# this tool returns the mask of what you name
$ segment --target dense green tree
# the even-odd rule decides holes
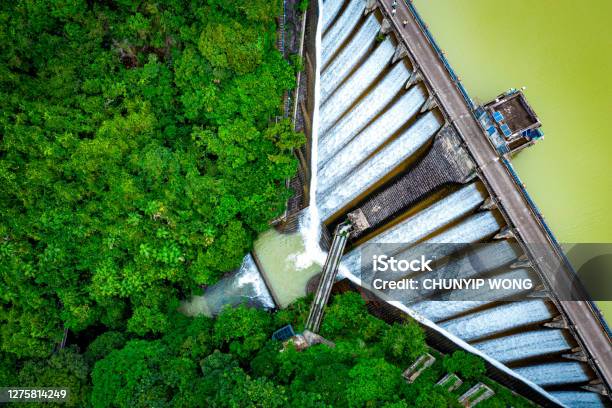
[[[483,360],[478,356],[459,350],[450,355],[445,356],[443,364],[447,371],[452,373],[456,373],[463,378],[469,380],[482,378],[486,370]]]
[[[171,330],[163,337],[164,342],[178,355],[197,361],[210,354],[215,348],[218,345],[213,332],[213,320],[205,316],[199,316],[192,318],[183,315],[179,313],[173,313]]]
[[[217,318],[214,325],[214,332],[215,338],[221,345],[226,345],[231,353],[239,357],[244,358],[251,356],[264,345],[269,338],[272,332],[271,327],[272,320],[269,314],[260,310],[244,306],[240,306],[235,308],[227,308]]]
[[[278,121],[283,93],[295,83],[292,68],[274,48],[275,17],[280,11],[280,2],[259,0],[242,4],[215,0],[200,2],[170,1],[52,2],[23,0],[0,3],[0,157],[0,340],[2,350],[23,358],[48,356],[62,338],[65,328],[77,333],[96,325],[141,336],[164,334],[172,325],[168,317],[177,300],[239,265],[257,233],[265,229],[269,220],[280,213],[289,194],[284,182],[297,168],[291,151],[305,141],[286,120]]]
[[[191,359],[173,356],[170,349],[161,341],[132,340],[122,349],[113,351],[106,357],[96,363],[92,373],[93,389],[91,401],[94,407],[161,407],[170,406],[172,399],[191,399],[195,394],[192,389],[197,382],[197,366]]]
[[[415,401],[415,408],[445,408],[449,406],[447,400],[443,394],[434,389],[433,389],[428,392],[424,392],[419,395]]]
[[[362,326],[361,325],[367,318],[368,314],[365,308],[365,302],[359,294],[351,292],[343,296],[335,297],[330,305],[326,308],[324,320],[321,329],[322,336],[333,337],[353,335],[357,334]]]
[[[412,321],[402,324],[393,324],[384,334],[381,342],[386,354],[392,361],[396,361],[403,364],[411,363],[419,356],[426,351],[425,336],[423,331],[416,322]]]
[[[408,383],[400,376],[404,367],[397,357],[390,357],[383,337],[392,335],[400,338],[407,333],[414,333],[415,341],[425,346],[423,335],[415,329],[403,330],[410,325],[392,327],[380,321],[382,336],[377,340],[364,341],[358,329],[330,339],[336,344],[332,347],[319,343],[299,352],[291,342],[284,344],[270,338],[270,321],[295,324],[304,317],[300,306],[309,302],[303,300],[274,318],[269,313],[244,307],[225,308],[216,319],[204,317],[190,318],[174,312],[169,316],[170,325],[168,333],[155,339],[130,339],[122,332],[108,331],[101,334],[87,346],[85,353],[79,354],[75,346],[60,350],[47,359],[32,359],[22,364],[11,354],[0,354],[0,380],[10,384],[42,386],[67,386],[72,390],[69,406],[130,408],[135,407],[280,407],[291,406],[308,408],[335,407],[382,407],[393,408],[416,407],[459,407],[456,394],[451,394],[434,384],[446,373],[441,356],[429,349],[438,358],[434,365],[423,372],[414,383]],[[529,406],[524,400],[484,378],[480,378],[496,390],[496,396],[482,404],[488,407]],[[360,314],[367,308],[351,294],[334,296],[333,303],[353,305],[353,311]],[[465,355],[457,353],[445,360],[460,365],[465,361]],[[466,379],[465,387],[471,386],[477,379]],[[246,339],[258,338],[256,344],[247,344]],[[254,322],[255,330],[246,325],[250,321]],[[256,330],[265,334],[253,338]]]
[[[377,401],[393,401],[397,396],[397,388],[402,380],[400,369],[381,358],[375,359],[365,359],[358,362],[349,372],[350,381],[347,385],[347,397],[350,407],[375,406]]]
[[[20,370],[18,376],[9,384],[13,386],[36,388],[47,388],[51,386],[55,388],[64,388],[69,390],[69,396],[66,402],[51,404],[57,406],[82,407],[87,404],[91,392],[89,380],[90,367],[83,356],[77,352],[76,348],[68,348],[51,355],[48,359],[34,360],[27,361]],[[39,406],[41,403],[32,403],[31,406]]]
[[[117,349],[121,349],[125,344],[127,340],[125,335],[121,332],[111,331],[103,333],[94,339],[88,346],[84,355],[89,364],[93,365],[97,361],[105,357],[113,351]]]

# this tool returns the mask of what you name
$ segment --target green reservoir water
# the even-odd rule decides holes
[[[472,98],[479,102],[486,102],[508,88],[526,86],[526,95],[542,122],[545,138],[513,159],[513,164],[560,242],[612,242],[612,131],[612,31],[609,21],[612,11],[612,2],[607,0],[576,1],[564,0],[414,0],[415,5]],[[600,303],[608,321],[612,321],[612,302]]]

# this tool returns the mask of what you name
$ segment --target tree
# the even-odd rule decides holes
[[[456,373],[463,378],[467,380],[472,380],[481,378],[484,374],[486,370],[483,360],[479,357],[461,350],[453,352],[451,356],[448,355],[444,357],[443,363],[446,370],[451,373]]]
[[[215,338],[219,344],[228,348],[231,353],[241,358],[247,358],[252,355],[264,345],[271,335],[271,325],[272,319],[268,313],[257,309],[248,307],[243,305],[233,308],[229,307],[224,309],[217,318],[214,325],[214,330]]]
[[[123,333],[114,331],[108,331],[100,335],[89,344],[85,353],[85,358],[91,366],[97,361],[105,357],[113,351],[123,348],[126,342],[126,337]]]
[[[386,401],[393,401],[396,397],[396,389],[402,380],[401,371],[398,367],[394,366],[383,359],[380,358],[376,359],[368,359],[359,361],[349,372],[350,381],[347,385],[346,391],[348,403],[351,407],[374,406],[374,404]]]
[[[445,408],[449,406],[446,397],[434,389],[433,389],[428,392],[424,392],[419,395],[415,401],[415,408]]]
[[[402,324],[393,324],[383,335],[381,343],[387,357],[394,361],[404,364],[409,363],[413,361],[426,351],[425,334],[415,321],[410,321]]]
[[[160,336],[173,326],[167,314],[176,307],[177,300],[216,280],[238,266],[257,233],[266,228],[269,220],[280,214],[290,193],[283,182],[298,168],[292,152],[305,141],[286,121],[277,122],[284,92],[296,82],[291,67],[274,47],[275,17],[280,12],[280,2],[259,0],[237,5],[215,0],[194,3],[175,1],[160,2],[123,0],[114,2],[3,2],[0,6],[0,37],[5,41],[0,52],[0,241],[0,317],[0,349],[21,358],[47,358],[68,328],[73,333],[85,333],[91,328],[128,332],[138,336]]]
[[[66,402],[55,404],[58,406],[81,407],[88,404],[91,389],[89,383],[89,372],[90,368],[81,354],[79,354],[75,348],[67,348],[52,355],[50,358],[42,360],[31,360],[25,363],[21,369],[13,385],[16,386],[26,386],[32,388],[47,388],[51,386],[55,388],[64,388],[69,389],[69,396]]]
[[[192,387],[197,381],[197,366],[191,359],[172,356],[171,350],[159,340],[153,341],[133,340],[128,342],[124,348],[112,352],[106,357],[95,364],[92,374],[93,388],[91,402],[94,407],[160,407],[171,406],[171,398],[191,398]]]
[[[347,337],[351,334],[357,334],[368,315],[365,307],[365,303],[359,294],[351,292],[334,298],[332,303],[327,307],[321,329],[321,334],[325,337]]]

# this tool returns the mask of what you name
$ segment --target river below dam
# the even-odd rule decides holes
[[[612,2],[604,0],[578,2],[567,0],[515,0],[510,2],[499,0],[415,0],[414,4],[472,98],[478,102],[486,102],[508,88],[526,86],[526,95],[542,122],[546,139],[524,151],[512,160],[516,170],[560,242],[612,242],[612,172],[610,157],[612,149],[609,114],[612,103],[612,55],[609,51],[612,47],[609,18],[612,13]],[[600,306],[609,322],[612,318],[612,302],[601,302]]]

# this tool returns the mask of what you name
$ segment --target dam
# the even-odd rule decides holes
[[[609,330],[589,300],[568,300],[564,292],[572,282],[574,272],[510,164],[511,156],[540,139],[539,121],[521,91],[512,90],[479,107],[473,103],[411,3],[392,0],[326,0],[310,8],[305,59],[308,101],[302,101],[298,112],[310,142],[301,153],[311,165],[290,183],[298,193],[277,227],[284,235],[299,234],[301,222],[311,209],[308,204],[314,202],[323,233],[319,240],[324,251],[330,247],[330,233],[347,219],[360,226],[359,232],[350,236],[340,265],[340,275],[385,298],[389,295],[371,288],[372,272],[362,268],[361,251],[369,245],[392,244],[397,254],[418,252],[420,246],[439,243],[454,244],[435,247],[441,257],[453,257],[443,270],[461,270],[462,276],[528,278],[537,284],[531,289],[516,289],[497,298],[464,291],[433,291],[422,297],[396,299],[403,307],[500,364],[550,401],[551,406],[590,407],[610,406],[610,386],[612,379],[612,350]],[[266,275],[269,268],[256,246],[254,253],[247,256],[240,270],[204,292],[204,297],[217,299],[217,306],[207,304],[212,313],[223,303],[239,303],[241,291],[250,302],[260,307],[280,306],[278,291],[283,289]],[[310,268],[308,273],[315,277],[317,269]],[[467,246],[476,243],[488,244],[480,247]],[[309,179],[316,173],[316,183]]]

